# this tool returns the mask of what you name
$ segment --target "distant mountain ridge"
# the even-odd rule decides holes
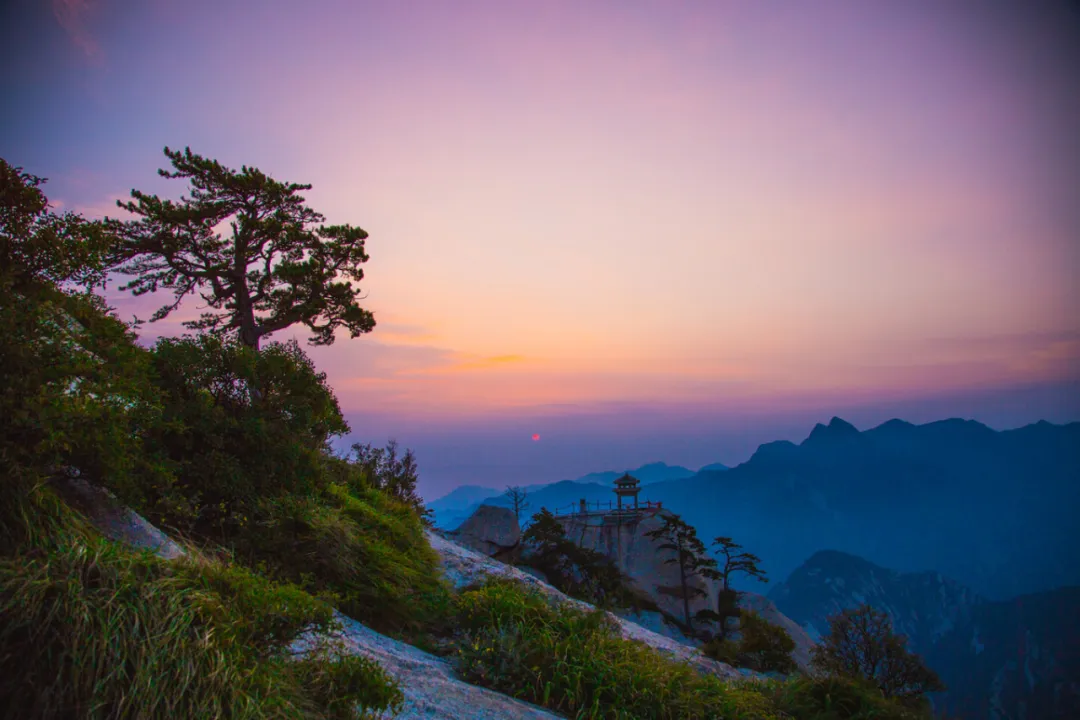
[[[772,577],[785,577],[817,550],[836,549],[860,555],[882,565],[909,571],[932,569],[964,583],[989,598],[1003,598],[1080,582],[1080,541],[1074,528],[1080,513],[1080,423],[1057,425],[1044,422],[1000,433],[974,421],[954,419],[920,425],[894,420],[862,432],[837,417],[816,426],[801,444],[782,441],[763,444],[748,461],[719,475],[700,473],[692,478],[650,485],[643,494],[680,514],[706,538],[728,534],[760,556]]]
[[[678,465],[669,465],[663,462],[652,462],[633,469],[614,471],[593,472],[573,480],[565,480],[547,484],[536,484],[525,487],[530,497],[530,515],[545,506],[552,508],[579,500],[580,486],[590,500],[599,499],[599,494],[610,494],[612,483],[624,474],[629,473],[638,479],[643,486],[660,482],[689,478],[700,472],[722,472],[728,468],[719,462],[707,465],[696,472]],[[435,512],[437,526],[446,529],[452,529],[472,514],[480,504],[508,506],[507,500],[502,496],[503,490],[470,485],[460,487],[426,505]],[[546,506],[555,497],[562,498],[565,490],[574,498]]]
[[[1040,422],[1008,431],[996,431],[975,421],[954,419],[918,425],[895,419],[863,432],[838,418],[815,426],[799,445],[783,439],[761,445],[750,460],[722,472],[703,471],[691,476],[649,484],[642,489],[641,499],[659,501],[692,524],[706,541],[727,534],[759,556],[771,579],[784,578],[815,552],[835,548],[903,572],[934,570],[964,583],[988,599],[1001,599],[1080,582],[1080,535],[1075,528],[1080,512],[1080,422],[1063,425]],[[577,504],[580,500],[606,502],[615,499],[610,485],[566,480],[530,490],[528,514]],[[475,505],[435,516],[438,526],[451,529],[471,513]],[[767,587],[748,583],[745,588],[767,593]],[[497,494],[481,502],[506,504]]]
[[[963,583],[991,600],[1080,583],[1080,540],[1074,527],[1080,514],[1080,423],[1057,425],[1041,422],[1014,430],[997,431],[970,420],[954,419],[919,425],[895,419],[863,432],[837,417],[815,426],[801,444],[783,441],[762,444],[747,462],[719,473],[704,469],[693,476],[647,484],[640,498],[661,502],[696,527],[705,541],[720,535],[731,536],[762,558],[762,565],[773,579],[786,577],[817,550],[834,549],[868,558],[872,562],[904,572],[932,570]],[[582,500],[606,502],[614,499],[610,483],[564,481],[530,490],[530,515],[542,508],[566,508]],[[468,508],[437,515],[439,527],[452,528],[472,511]],[[505,505],[505,500],[495,495],[482,501]]]
[[[473,485],[464,485],[456,488],[447,494],[426,504],[427,507],[437,513],[443,511],[456,509],[470,506],[489,497],[499,494],[499,490],[489,487]]]
[[[889,613],[894,629],[907,637],[915,648],[928,649],[949,630],[969,620],[972,606],[985,600],[969,588],[936,572],[902,573],[884,568],[857,556],[837,551],[817,551],[785,580],[772,588],[768,595],[786,615],[799,624],[815,639],[828,632],[829,618],[840,611],[864,603]]]
[[[866,603],[889,614],[894,630],[908,638],[910,648],[941,676],[948,690],[934,696],[935,707],[950,717],[1001,720],[1017,718],[1080,718],[1080,587],[1067,587],[999,602],[988,602],[960,583],[934,572],[898,573],[844,552],[822,551],[815,554],[768,594],[781,613],[802,626],[814,638],[827,631],[830,617],[841,610]]]

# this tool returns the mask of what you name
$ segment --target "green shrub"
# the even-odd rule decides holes
[[[740,656],[739,643],[729,638],[722,639],[718,636],[714,636],[703,645],[701,649],[704,655],[718,661],[729,665],[733,667],[744,667],[743,660]]]
[[[623,639],[603,612],[586,613],[568,606],[552,607],[542,595],[505,581],[492,581],[477,589],[462,592],[457,601],[458,622],[464,633],[457,650],[465,679],[544,706],[574,718],[773,718],[769,699],[753,690],[731,686],[717,677],[702,674],[688,664],[676,661],[639,642]]]
[[[788,674],[796,670],[796,665],[792,657],[795,644],[791,637],[782,627],[768,622],[755,611],[741,611],[739,622],[739,640],[735,641],[725,638],[715,637],[705,644],[702,649],[707,656],[736,667],[746,668],[760,672],[776,672]]]
[[[530,527],[522,534],[522,543],[525,549],[521,564],[540,570],[553,586],[568,595],[605,609],[658,610],[656,604],[635,591],[629,580],[609,558],[600,552],[580,546],[568,538],[563,527],[550,511],[544,509],[534,515]]]
[[[290,674],[325,713],[327,717],[336,720],[349,720],[357,717],[357,708],[386,709],[399,709],[403,701],[403,695],[397,684],[376,661],[361,656],[353,655],[337,656],[333,654],[324,653],[290,662]]]
[[[295,342],[269,344],[260,353],[238,343],[204,335],[198,338],[160,339],[153,351],[154,378],[161,391],[163,407],[161,421],[154,427],[149,443],[174,469],[177,484],[168,487],[116,488],[122,497],[156,522],[225,544],[249,523],[257,521],[256,504],[290,495],[310,496],[319,493],[327,481],[324,459],[330,439],[349,430],[323,374],[316,372],[309,358]]]
[[[815,678],[801,676],[771,686],[771,694],[776,707],[789,716],[801,720],[929,720],[932,716],[927,707],[917,708],[906,707],[897,700],[884,698],[878,689],[870,683],[855,679],[832,676]]]
[[[330,486],[322,498],[289,497],[274,501],[258,512],[266,521],[251,527],[234,542],[238,559],[251,566],[262,565],[275,577],[301,584],[311,592],[332,594],[342,612],[383,632],[417,634],[444,620],[449,608],[449,591],[441,577],[438,558],[426,540],[422,524],[411,507],[391,499],[379,490],[366,490],[355,496],[342,486]]]
[[[282,655],[288,642],[301,630],[326,630],[330,625],[331,609],[293,587],[271,584],[241,569],[208,563],[166,563],[146,553],[132,553],[100,538],[84,539],[74,536],[47,551],[31,548],[0,560],[0,708],[8,708],[6,718],[66,717],[85,718],[138,717],[325,718],[362,717],[356,705],[383,709],[396,703],[397,689],[378,667],[350,660],[343,665],[326,656],[297,663]]]

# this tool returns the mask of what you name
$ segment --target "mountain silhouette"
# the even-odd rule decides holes
[[[729,535],[762,558],[762,565],[773,580],[783,579],[818,550],[837,549],[904,572],[932,570],[956,579],[991,600],[1080,583],[1080,539],[1075,528],[1080,512],[1080,423],[1058,425],[1042,422],[1014,430],[996,431],[972,420],[953,419],[917,425],[895,419],[863,432],[835,417],[826,425],[817,425],[800,444],[784,441],[763,444],[746,463],[722,472],[705,471],[684,479],[663,481],[643,487],[641,499],[658,500],[696,527],[701,538]],[[581,499],[605,502],[614,498],[610,485],[567,481],[532,491],[530,513],[576,504]]]

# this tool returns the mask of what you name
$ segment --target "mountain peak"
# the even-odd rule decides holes
[[[859,431],[850,423],[836,416],[834,416],[830,421],[828,426],[830,430],[835,432],[840,431],[847,433],[858,433]]]
[[[816,442],[824,440],[832,440],[859,435],[859,432],[853,425],[842,419],[834,416],[830,421],[828,426],[818,423],[813,429],[804,444],[811,442]]]

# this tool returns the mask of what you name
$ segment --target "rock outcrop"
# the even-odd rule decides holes
[[[482,505],[455,530],[447,533],[459,544],[491,557],[502,557],[513,551],[517,546],[521,537],[521,530],[516,516],[510,509],[491,505]]]
[[[674,557],[674,551],[658,549],[658,543],[645,535],[663,524],[663,511],[632,516],[568,516],[559,518],[567,532],[568,537],[582,546],[602,553],[612,560],[637,588],[655,602],[662,612],[677,618],[683,618],[682,598],[664,590],[678,587],[680,583],[678,565],[666,562]],[[796,643],[793,657],[800,668],[808,668],[814,640],[798,623],[783,615],[769,599],[754,593],[742,593],[739,606],[759,613],[768,621],[784,628]],[[716,607],[721,583],[704,579],[695,579],[692,584],[703,590],[705,594],[693,597],[690,603],[691,613]],[[655,630],[688,643],[695,643],[673,628],[665,627],[661,620],[646,615],[641,619]]]
[[[679,571],[676,565],[666,562],[675,556],[672,551],[659,549],[656,541],[646,537],[646,533],[663,526],[663,512],[634,515],[572,515],[559,518],[569,539],[581,546],[604,554],[646,595],[655,602],[662,612],[677,617],[683,616],[682,600],[662,589],[679,586]],[[716,589],[704,582],[694,583],[706,592],[706,596],[694,598],[691,603],[691,612],[715,606]]]

